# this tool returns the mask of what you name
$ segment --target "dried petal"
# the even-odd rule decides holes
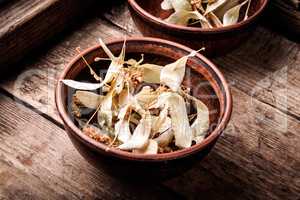
[[[101,85],[100,83],[87,83],[75,81],[74,80],[64,79],[66,80],[61,80],[64,84],[72,88],[82,90],[91,90],[89,91],[98,89],[102,86]]]
[[[168,106],[172,124],[172,130],[174,131],[175,139],[175,145],[181,148],[186,148],[191,146],[192,142],[192,131],[190,127],[185,104],[183,97],[176,93],[166,92],[168,93],[164,93],[158,98],[161,99],[157,102],[163,102]]]
[[[120,149],[125,150],[141,149],[145,147],[147,145],[151,130],[151,119],[150,114],[151,113],[147,112],[140,121],[140,122],[134,131],[132,136],[131,137],[128,141],[124,143],[119,146]]]
[[[144,64],[139,66],[139,68],[141,68],[143,72],[143,81],[149,83],[160,83],[160,74],[163,67],[158,65],[152,64]]]
[[[154,134],[160,132],[160,133],[164,132],[169,129],[170,129],[172,125],[171,120],[168,116],[168,107],[166,104],[160,113],[158,117],[154,116],[152,116],[152,133]]]
[[[238,21],[241,7],[247,3],[249,1],[247,0],[242,3],[232,8],[226,12],[223,18],[223,22],[224,26],[232,25],[237,23]]]
[[[158,145],[157,141],[150,139],[146,147],[142,149],[137,149],[133,151],[134,153],[145,154],[157,154],[158,150]]]
[[[212,12],[220,19],[223,19],[225,13],[230,9],[239,4],[240,0],[229,0],[231,1],[226,1],[226,3],[225,3],[221,6]]]
[[[117,135],[118,139],[122,142],[124,143],[128,141],[130,139],[131,135],[129,124],[128,120],[122,119],[116,123],[115,126],[115,135]]]
[[[130,92],[129,91],[128,87],[125,87],[119,94],[118,99],[118,103],[119,107],[123,107],[129,103],[131,96]]]
[[[172,141],[174,136],[174,133],[172,129],[170,129],[166,131],[160,135],[156,138],[153,140],[157,141],[158,145],[161,147],[165,147],[169,145]]]
[[[167,18],[164,20],[167,22],[173,24],[186,26],[188,25],[190,20],[192,19],[197,20],[200,22],[202,27],[205,28],[210,28],[212,27],[209,23],[207,19],[197,11],[193,11],[179,10],[180,11],[176,11]]]
[[[100,109],[98,113],[97,112],[97,117],[98,123],[101,127],[105,125],[106,125],[109,127],[113,126],[112,125],[113,113],[112,106],[113,108],[113,102],[114,90],[111,90],[102,100],[100,104]]]
[[[161,4],[162,9],[166,10],[173,9],[176,11],[184,10],[188,11],[192,11],[192,8],[190,3],[189,0],[164,0]]]
[[[207,132],[209,128],[209,111],[206,105],[195,97],[192,97],[192,98],[197,110],[197,117],[191,126],[193,133],[194,138],[193,140],[197,143],[201,142],[204,139]]]
[[[81,104],[86,107],[92,109],[98,109],[96,108],[100,105],[99,104],[104,97],[100,95],[98,95],[92,92],[82,91],[76,91],[75,95],[74,95],[80,103]]]
[[[137,94],[136,93],[135,97],[137,101],[141,106],[142,107],[145,109],[147,109],[149,105],[150,105],[157,99],[158,95],[151,87],[147,86],[146,86],[144,87],[143,87],[141,91]]]
[[[164,10],[168,10],[173,9],[173,4],[172,6],[171,0],[164,0],[161,4],[161,8]]]
[[[173,63],[166,65],[161,71],[160,78],[160,82],[163,84],[167,85],[170,89],[174,91],[178,91],[183,80],[185,73],[186,64],[189,57],[195,56],[196,54],[196,52],[192,52],[192,53],[179,59]]]
[[[125,83],[124,75],[120,73],[117,75],[116,76],[115,80],[116,78],[115,89],[116,94],[120,94],[122,91],[124,87]]]
[[[204,15],[206,15],[211,12],[217,9],[222,6],[222,5],[228,1],[230,0],[218,0],[213,3],[208,3],[206,10]]]

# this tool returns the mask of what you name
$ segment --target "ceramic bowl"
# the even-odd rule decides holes
[[[236,24],[224,27],[208,29],[204,29],[200,27],[193,27],[181,26],[168,23],[162,20],[168,17],[173,12],[161,10],[161,4],[162,0],[153,0],[149,1],[141,0],[128,0],[130,12],[135,23],[139,30],[146,36],[156,37],[178,42],[194,49],[206,48],[205,55],[212,57],[224,54],[234,49],[247,40],[250,36],[250,34],[255,26],[257,21],[267,6],[268,0],[252,0],[251,7],[249,11],[249,18]]]
[[[150,179],[162,179],[178,175],[190,168],[208,154],[225,128],[229,121],[232,109],[232,99],[228,84],[222,74],[214,64],[198,52],[196,56],[192,57],[188,60],[184,84],[191,88],[192,94],[204,102],[210,110],[210,128],[209,133],[205,140],[201,143],[188,148],[169,153],[152,155],[143,155],[119,150],[115,148],[107,149],[106,145],[99,143],[85,135],[76,125],[70,113],[70,101],[74,91],[66,86],[60,81],[58,81],[55,97],[58,112],[64,123],[65,129],[74,145],[83,156],[85,158],[96,167],[104,170],[113,175],[135,178],[147,177]],[[164,65],[174,61],[190,53],[192,49],[176,43],[160,39],[150,38],[129,38],[126,44],[126,58],[134,58],[139,59],[143,53],[146,61],[156,64]],[[80,56],[84,56],[88,62],[92,64],[96,71],[101,72],[106,70],[108,63],[94,63],[95,57],[107,57],[100,46],[95,46],[84,51],[70,62],[61,75],[60,80],[65,79],[81,80],[85,77],[90,77],[89,71]],[[123,45],[123,40],[117,40],[106,43],[115,55],[118,55]]]

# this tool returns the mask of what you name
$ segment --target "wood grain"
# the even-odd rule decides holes
[[[300,30],[300,11],[299,9],[300,1],[295,0],[293,4],[289,2],[281,0],[273,0],[271,1],[270,2],[270,6],[269,11],[266,16],[268,20],[267,23],[273,27],[271,28],[273,28],[282,33],[290,38],[299,42]]]
[[[180,198],[157,184],[131,184],[112,178],[89,165],[79,154],[74,148],[64,131],[43,117],[0,93],[0,108],[1,112],[0,121],[0,153],[1,157],[0,162],[0,197],[3,196],[9,199],[17,199],[21,197],[29,199],[142,199],[157,199]]]
[[[237,49],[227,55],[213,60],[222,71],[229,80],[231,84],[245,92],[250,96],[257,98],[263,102],[295,116],[300,116],[300,103],[298,100],[300,97],[300,89],[298,86],[300,82],[300,49],[298,44],[287,39],[278,34],[264,28],[258,27],[254,34],[242,45]],[[130,19],[130,14],[125,4],[124,6],[114,7],[110,13],[104,13],[105,18],[132,35],[140,34],[136,29],[132,21],[126,19]]]
[[[11,1],[0,8],[0,61],[1,71],[4,67],[7,69],[9,64],[15,63],[28,54],[32,50],[39,46],[43,42],[47,41],[70,25],[75,22],[77,16],[83,15],[84,11],[92,5],[93,0],[89,0],[83,1],[75,0],[19,0],[17,1]]]
[[[297,199],[300,191],[300,175],[299,171],[300,167],[300,160],[299,147],[300,137],[298,131],[300,127],[299,121],[277,110],[274,110],[271,106],[267,106],[256,99],[251,100],[248,95],[233,88],[233,95],[236,100],[234,106],[234,111],[231,123],[209,156],[198,166],[193,171],[189,172],[190,181],[186,183],[184,188],[190,188],[185,194],[194,195],[198,195],[194,191],[200,183],[196,177],[200,170],[196,169],[200,165],[217,176],[227,181],[231,185],[238,186],[246,194],[242,197],[252,199]],[[181,186],[171,184],[171,187],[179,191],[183,190]],[[283,122],[287,123],[287,127],[283,125]]]
[[[189,199],[196,199],[200,197],[199,191],[208,191],[209,197],[213,199],[290,199],[294,200],[299,198],[300,188],[300,153],[299,119],[300,114],[299,105],[299,68],[300,56],[298,44],[290,41],[275,33],[271,32],[263,27],[258,27],[252,38],[237,50],[226,56],[214,60],[222,70],[231,84],[234,98],[234,111],[231,123],[211,154],[200,164],[183,176],[164,183],[168,187]],[[51,117],[59,122],[53,103],[54,86],[57,77],[68,61],[76,54],[74,49],[79,46],[83,49],[96,44],[96,38],[101,37],[106,40],[112,37],[122,37],[126,35],[139,35],[129,18],[129,14],[125,4],[116,7],[112,10],[99,15],[71,34],[64,37],[62,41],[57,43],[48,51],[41,53],[40,57],[33,62],[24,64],[25,69],[19,74],[1,82],[1,87],[14,96],[19,98],[47,116]]]

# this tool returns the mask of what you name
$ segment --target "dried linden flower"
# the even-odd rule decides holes
[[[96,141],[111,147],[130,152],[140,154],[148,154],[167,153],[192,146],[195,142],[199,143],[204,140],[209,128],[209,111],[205,104],[198,99],[189,95],[191,89],[183,85],[187,60],[198,53],[194,52],[179,59],[172,63],[162,66],[150,63],[144,63],[144,55],[138,62],[134,59],[125,60],[125,51],[126,47],[125,42],[119,56],[116,58],[103,41],[99,38],[99,43],[106,54],[108,58],[96,58],[98,64],[101,60],[110,60],[107,74],[103,77],[97,78],[97,83],[80,82],[72,80],[61,80],[64,84],[75,89],[71,106],[73,115],[79,126],[85,134]],[[180,8],[184,7],[192,12],[188,2],[174,1],[170,0],[163,3],[162,7],[167,8],[171,7],[180,13]],[[83,107],[93,111],[92,114],[83,113]],[[92,78],[98,77],[98,74],[91,73]],[[217,22],[214,15],[208,14],[214,16],[209,20]],[[197,113],[190,113],[194,109]],[[211,5],[216,2],[210,2]],[[91,67],[90,71],[94,71]]]
[[[226,26],[238,23],[240,16],[244,16],[242,20],[246,20],[249,16],[249,11],[251,4],[251,0],[243,0],[245,1],[237,0],[163,0],[160,7],[164,10],[169,10],[173,9],[174,11],[171,15],[164,20],[169,23],[178,25],[187,26],[199,25],[203,28],[213,28]],[[247,3],[247,7],[245,12],[241,13],[241,9],[244,5],[246,7]],[[293,0],[287,0],[290,1],[295,1]]]

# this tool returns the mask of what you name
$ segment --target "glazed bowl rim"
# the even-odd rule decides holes
[[[100,45],[96,45],[85,50],[75,57],[66,67],[63,71],[57,83],[55,93],[55,101],[58,112],[66,128],[67,132],[81,141],[93,149],[99,151],[100,153],[104,153],[104,151],[111,156],[118,158],[127,160],[150,161],[163,161],[172,160],[188,156],[197,152],[203,149],[213,143],[220,135],[226,127],[230,119],[232,111],[232,98],[228,83],[226,81],[223,75],[215,65],[200,53],[198,53],[194,56],[206,63],[218,77],[220,80],[220,84],[224,90],[224,95],[225,107],[223,116],[218,124],[206,139],[200,143],[188,148],[183,149],[169,153],[146,155],[133,153],[120,150],[116,148],[107,148],[107,146],[94,140],[83,133],[74,123],[71,119],[64,106],[62,97],[64,92],[64,86],[61,80],[65,79],[71,69],[75,63],[82,58],[82,55],[86,55],[97,49],[101,48]],[[151,42],[159,44],[164,44],[173,48],[181,49],[188,52],[194,51],[187,47],[177,43],[161,39],[146,37],[133,37],[126,39],[127,44],[131,42]],[[115,39],[117,40],[112,40],[106,43],[108,46],[119,43],[123,44],[124,40],[120,39]]]
[[[262,6],[252,15],[247,19],[232,25],[222,27],[206,29],[199,27],[190,27],[172,24],[168,23],[161,19],[151,14],[141,7],[136,1],[137,0],[128,0],[128,2],[132,9],[139,14],[139,15],[157,25],[173,31],[181,31],[191,33],[200,33],[207,34],[222,33],[229,32],[234,30],[238,30],[254,21],[263,11],[266,7],[269,1],[270,0],[262,0],[264,1]]]

